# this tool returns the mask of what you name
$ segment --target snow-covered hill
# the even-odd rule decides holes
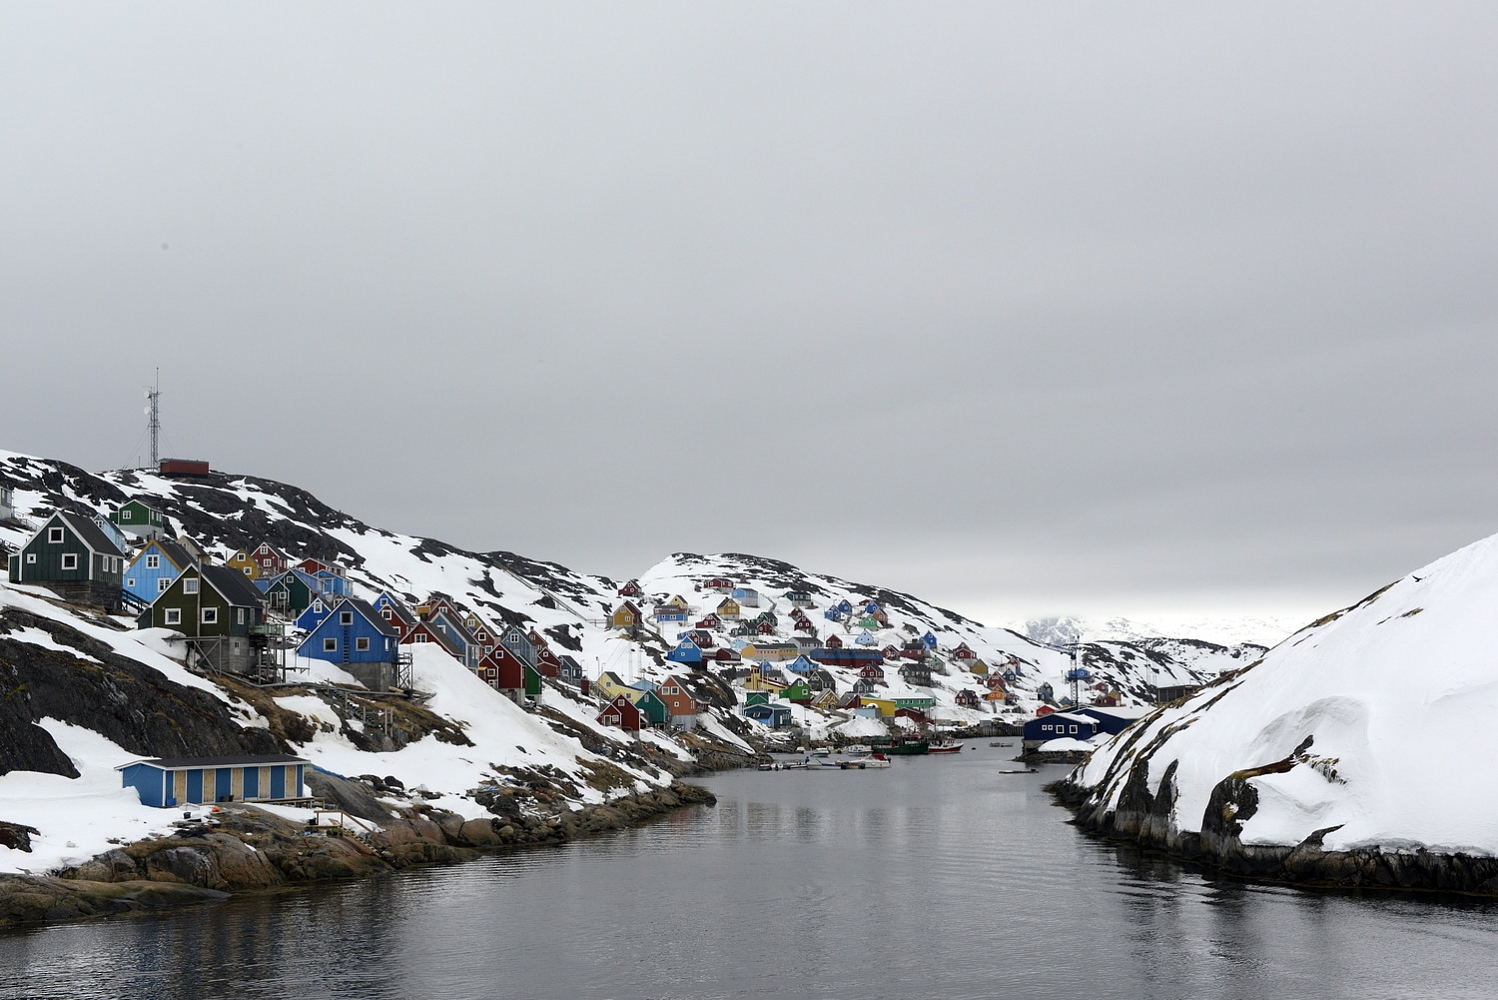
[[[1309,869],[1337,881],[1351,858],[1361,857],[1391,884],[1425,884],[1404,881],[1394,856],[1425,857],[1421,852],[1498,856],[1498,731],[1493,724],[1498,715],[1498,535],[1464,548],[1305,628],[1244,669],[1227,675],[1182,703],[1166,707],[1102,747],[1068,779],[1084,824],[1249,870],[1272,870],[1293,878]]]
[[[0,867],[50,867],[97,853],[105,836],[138,835],[161,817],[119,791],[113,766],[138,757],[283,750],[302,754],[335,773],[395,776],[408,787],[423,785],[439,807],[470,815],[478,808],[463,794],[484,783],[547,774],[565,785],[561,798],[581,802],[670,780],[662,763],[689,761],[693,749],[750,749],[757,729],[741,716],[745,679],[692,673],[665,658],[690,622],[626,634],[607,625],[621,582],[503,551],[480,553],[367,525],[295,487],[251,476],[218,474],[189,480],[133,470],[92,474],[66,463],[0,452],[0,482],[13,486],[16,512],[33,521],[56,509],[97,516],[136,496],[165,513],[171,530],[195,541],[217,559],[267,541],[295,558],[315,557],[345,565],[358,597],[388,593],[413,604],[437,592],[491,620],[535,629],[594,678],[608,670],[637,685],[685,675],[708,707],[696,743],[655,731],[636,740],[595,722],[598,704],[563,685],[550,684],[539,710],[524,710],[433,649],[418,650],[415,686],[433,696],[425,705],[406,707],[390,734],[381,729],[381,705],[329,692],[328,683],[352,680],[321,660],[295,660],[297,689],[255,689],[228,677],[202,677],[185,669],[161,633],[135,631],[129,618],[107,619],[57,600],[43,589],[0,584],[0,659],[18,671],[13,687],[34,686],[0,723],[0,791],[7,803],[2,819],[42,827],[37,856],[0,857]],[[837,601],[877,602],[889,620],[874,636],[878,646],[900,645],[929,632],[937,638],[930,685],[911,683],[891,664],[878,695],[931,697],[935,719],[974,722],[1000,706],[1016,721],[1031,716],[1044,697],[1064,698],[1070,654],[894,591],[810,573],[779,561],[744,555],[696,556],[678,553],[640,576],[648,597],[681,594],[702,613],[709,603],[699,586],[710,576],[726,576],[762,592],[781,620],[767,639],[785,641],[791,632],[785,590],[808,589],[816,605],[806,611],[822,641],[834,634],[853,642],[859,630],[823,618],[822,609]],[[1088,642],[1077,652],[1098,686],[1119,691],[1125,703],[1146,703],[1157,685],[1201,683],[1233,662],[1233,649],[1190,643]],[[959,691],[986,692],[982,679],[953,655],[964,642],[991,669],[1012,669],[1011,705],[957,706]],[[122,695],[83,684],[71,700],[61,695],[91,656],[153,695]],[[796,708],[797,720],[815,735],[848,723],[848,713]],[[0,524],[0,542],[17,547],[30,535],[25,523]],[[174,729],[170,714],[184,711],[209,723]],[[850,689],[857,675],[831,667],[837,693]],[[38,763],[15,753],[19,746],[38,748]],[[846,733],[884,725],[861,718]],[[727,625],[718,633],[719,645],[730,643]]]

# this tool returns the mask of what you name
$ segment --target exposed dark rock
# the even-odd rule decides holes
[[[32,849],[30,841],[30,835],[40,835],[40,831],[35,828],[26,825],[0,821],[0,846],[29,853]]]
[[[380,802],[365,784],[344,779],[309,766],[305,772],[305,782],[310,793],[315,796],[353,816],[381,823],[393,816],[391,810]]]

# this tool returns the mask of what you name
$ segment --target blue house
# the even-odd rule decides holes
[[[1151,709],[1096,706],[1088,706],[1077,709],[1073,714],[1085,715],[1096,719],[1102,732],[1112,735],[1122,731],[1151,710]]]
[[[166,591],[186,569],[193,565],[193,560],[184,548],[174,541],[163,538],[157,538],[150,541],[125,570],[124,590],[146,603],[154,602],[158,596]]]
[[[877,645],[877,639],[871,632],[863,630],[855,640],[858,645],[869,646]]]
[[[937,647],[938,643],[937,637],[929,631],[923,635],[921,641],[927,648],[934,649]]]
[[[793,717],[792,710],[787,706],[768,704],[757,704],[747,707],[744,711],[744,717],[773,729],[778,729],[790,724]]]
[[[688,609],[680,606],[668,603],[656,607],[653,612],[653,616],[659,623],[687,621],[689,615]]]
[[[533,668],[537,667],[537,650],[526,631],[514,625],[509,625],[500,636],[500,643],[514,655],[527,665]]]
[[[136,789],[142,804],[158,808],[229,801],[271,801],[303,798],[303,781],[308,759],[279,753],[272,755],[141,760],[116,767],[121,773],[123,787]]]
[[[814,661],[807,654],[803,653],[785,667],[790,672],[804,675],[809,674],[820,669],[820,665]]]
[[[311,605],[296,618],[294,623],[297,628],[306,631],[312,631],[325,620],[332,610],[331,605],[318,598],[313,601]]]
[[[325,569],[318,571],[315,575],[321,593],[326,597],[346,597],[351,595],[351,587],[345,575]]]
[[[688,638],[665,655],[668,661],[686,664],[693,666],[699,665],[702,661],[702,653],[700,648]]]
[[[1023,728],[1023,740],[1026,747],[1054,739],[1068,738],[1086,741],[1102,730],[1098,719],[1078,713],[1064,712],[1052,712],[1027,721]]]
[[[354,676],[370,690],[387,691],[394,681],[398,656],[399,634],[366,602],[346,597],[335,605],[330,613],[307,637],[298,649],[298,656],[320,659],[335,663]]]
[[[839,611],[837,605],[832,605],[824,611],[824,618],[828,620],[841,622],[845,616],[843,612]]]

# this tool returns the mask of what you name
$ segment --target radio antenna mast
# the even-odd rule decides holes
[[[159,404],[160,391],[159,384],[159,366],[156,370],[155,387],[146,391],[146,397],[148,401],[146,412],[149,418],[148,427],[150,439],[150,468],[154,470],[159,468],[159,443],[160,427]]]

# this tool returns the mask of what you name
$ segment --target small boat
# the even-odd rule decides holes
[[[880,753],[873,753],[862,762],[869,768],[887,768],[891,766],[892,762],[884,755]]]
[[[888,755],[922,755],[927,753],[930,745],[927,740],[907,739],[897,739],[886,746],[882,746],[877,749]]]
[[[799,761],[783,762],[777,761],[768,763],[761,763],[756,767],[760,771],[777,771],[797,769],[805,769],[810,765],[805,761]]]
[[[829,747],[821,747],[810,750],[810,756],[815,757],[829,757],[831,752]]]
[[[959,752],[963,749],[964,743],[960,741],[956,741],[945,739],[933,742],[929,744],[926,752],[933,754],[954,754]]]
[[[1027,768],[1023,769],[1016,769],[1000,770],[994,773],[1001,774],[1028,774],[1039,773],[1037,768]]]
[[[1011,747],[1014,745],[1012,741],[1008,742],[1001,741],[989,743],[991,747]]]
[[[861,770],[866,768],[868,761],[864,760],[841,760],[836,762],[837,766],[844,770],[855,769]]]
[[[853,757],[860,757],[867,756],[873,752],[873,747],[866,744],[855,744],[843,748],[843,753],[848,756]]]

